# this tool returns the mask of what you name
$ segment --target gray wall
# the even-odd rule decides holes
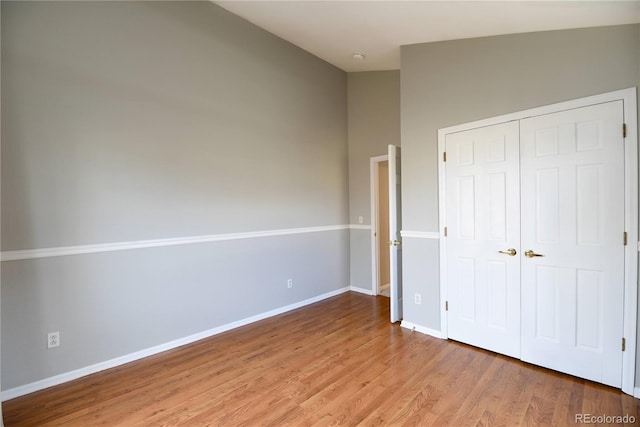
[[[389,144],[400,146],[400,71],[380,71],[348,73],[348,112],[349,190],[349,216],[351,224],[358,224],[358,217],[362,215],[365,225],[371,225],[370,190],[370,158],[387,154]],[[371,230],[352,229],[351,234],[351,285],[372,290],[371,263]]]
[[[639,85],[640,25],[619,26],[522,34],[404,46],[401,52],[401,96],[403,192],[403,230],[438,232],[437,130],[444,127],[534,107]],[[422,294],[422,306],[413,305],[413,298],[405,298],[404,315],[406,320],[436,330],[440,329],[438,240],[404,239],[404,295]]]
[[[2,251],[6,251],[291,228],[348,224],[347,74],[208,2],[2,2]],[[349,286],[349,231],[337,230],[294,235],[2,262],[2,388],[9,389],[131,353]],[[62,347],[46,350],[46,333],[60,330]],[[287,290],[286,279],[293,278],[294,287]]]

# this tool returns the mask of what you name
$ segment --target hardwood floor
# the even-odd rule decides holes
[[[576,425],[576,414],[624,416],[640,417],[639,401],[615,389],[561,374],[458,343],[434,338],[389,323],[388,298],[347,293],[301,309],[218,335],[202,341],[55,387],[5,402],[3,408],[5,426],[161,426],[170,425],[203,426],[413,425],[422,426],[503,426]]]

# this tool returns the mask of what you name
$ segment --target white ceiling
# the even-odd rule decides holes
[[[400,69],[400,46],[428,42],[526,32],[636,23],[640,22],[640,0],[612,1],[575,0],[571,1],[404,1],[331,0],[247,1],[241,0],[212,2],[346,71],[362,71]],[[359,61],[353,60],[353,53],[363,53],[366,59]]]

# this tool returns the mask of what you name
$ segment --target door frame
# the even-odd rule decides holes
[[[371,221],[371,249],[372,281],[371,288],[374,295],[378,295],[379,285],[379,251],[377,243],[377,236],[379,232],[379,220],[378,216],[379,202],[378,198],[379,190],[379,163],[386,161],[388,161],[388,155],[380,155],[382,156],[370,157],[370,207],[371,211],[370,215]]]
[[[440,311],[441,333],[443,337],[448,337],[447,315],[446,311],[448,286],[446,270],[446,246],[445,229],[446,207],[444,154],[446,136],[450,134],[512,121],[518,121],[526,118],[620,100],[623,101],[626,132],[624,151],[625,155],[625,182],[624,195],[625,205],[624,220],[628,243],[624,250],[625,265],[624,272],[624,292],[623,335],[626,341],[626,349],[622,355],[622,391],[640,398],[640,388],[635,392],[635,381],[638,279],[638,254],[640,247],[638,240],[638,140],[636,87],[625,89],[563,102],[484,119],[444,128],[438,130],[438,160],[440,257]]]

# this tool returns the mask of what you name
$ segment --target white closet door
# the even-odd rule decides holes
[[[623,327],[624,248],[623,243],[624,221],[624,144],[622,136],[623,101],[616,101],[522,120],[520,124],[521,159],[522,297],[522,360],[617,387],[621,385],[622,359],[621,343]],[[526,257],[525,251],[533,251],[532,257]]]
[[[519,163],[518,122],[511,122],[452,134],[446,135],[446,222],[448,230],[446,241],[447,276],[449,281],[448,292],[448,334],[450,338],[514,357],[520,357],[520,256],[519,252],[520,242]]]

